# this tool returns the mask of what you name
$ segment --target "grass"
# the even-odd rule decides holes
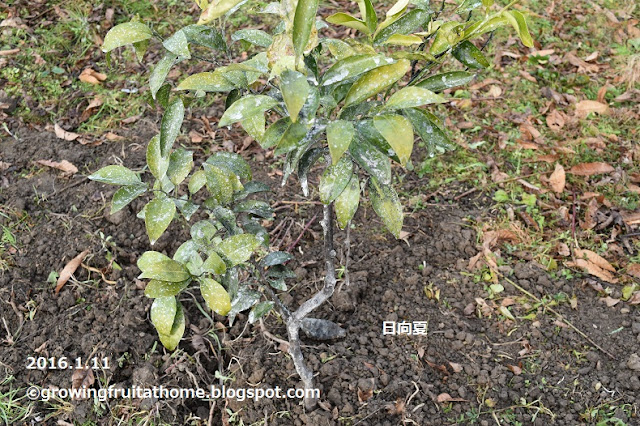
[[[5,391],[0,390],[0,420],[6,425],[18,424],[19,423],[27,420],[31,411],[31,403],[29,403],[24,394],[24,389],[13,389],[10,383],[14,380],[12,376],[5,376],[3,380],[0,383],[0,389],[5,388]]]

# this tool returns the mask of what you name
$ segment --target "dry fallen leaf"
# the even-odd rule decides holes
[[[98,84],[102,81],[106,80],[107,76],[105,74],[97,72],[90,68],[85,68],[82,72],[78,78],[83,82],[91,84]]]
[[[615,169],[610,165],[606,163],[602,162],[594,162],[590,163],[582,163],[575,165],[567,172],[576,175],[585,176],[589,176],[597,174],[604,174],[613,172]]]
[[[619,303],[620,301],[620,299],[613,298],[609,296],[599,299],[604,302],[607,306],[608,307],[612,307]]]
[[[80,118],[80,122],[82,122],[86,121],[89,117],[95,113],[95,109],[103,104],[103,102],[100,96],[96,96],[89,104],[85,109],[82,114]]]
[[[636,225],[640,224],[640,212],[622,212],[623,221],[624,221],[626,225],[630,226],[632,225]]]
[[[579,267],[584,270],[588,273],[607,282],[614,284],[618,282],[618,281],[613,275],[610,271],[601,268],[592,262],[588,260],[578,258],[573,262],[567,262],[567,266],[575,266]]]
[[[63,139],[69,141],[73,141],[79,137],[80,135],[76,133],[70,132],[67,131],[63,129],[56,123],[54,126],[54,130],[55,134],[58,138]]]
[[[72,389],[84,389],[88,388],[94,384],[95,380],[93,371],[89,366],[84,368],[75,370],[72,375]]]
[[[553,131],[558,132],[563,128],[565,124],[565,120],[562,114],[556,110],[552,110],[546,117],[546,122],[548,127]]]
[[[597,224],[598,201],[597,201],[596,197],[592,197],[589,202],[584,216],[584,221],[580,221],[579,225],[582,229],[586,230],[593,229]]]
[[[448,393],[442,393],[437,396],[436,400],[440,403],[457,402],[465,402],[468,401],[462,398],[455,398],[451,397]]]
[[[108,132],[105,136],[107,140],[112,141],[114,141],[124,139],[123,137],[112,132]]]
[[[48,160],[38,160],[37,163],[46,166],[58,169],[64,172],[63,175],[72,175],[78,172],[77,167],[73,165],[73,164],[66,160],[62,160],[61,162],[56,162]]]
[[[60,273],[55,289],[55,294],[58,294],[61,289],[77,269],[80,265],[90,250],[85,250],[70,261],[67,264]]]
[[[592,251],[584,249],[576,249],[574,253],[577,258],[581,258],[586,259],[595,264],[599,267],[608,271],[615,272],[615,268],[605,259],[600,256],[596,253]]]
[[[452,362],[448,362],[451,367],[454,373],[458,373],[462,371],[463,369],[462,365],[457,363]]]
[[[522,374],[522,368],[518,366],[514,365],[509,365],[508,363],[507,367],[514,375],[518,375]]]
[[[576,115],[584,117],[589,113],[606,114],[609,112],[609,105],[596,101],[588,100],[584,100],[576,103]]]
[[[373,390],[371,389],[364,391],[359,388],[357,390],[357,394],[359,402],[365,402],[373,396]]]
[[[554,171],[551,175],[549,179],[549,184],[552,190],[557,193],[561,193],[564,191],[566,180],[565,170],[564,170],[563,166],[557,163]]]
[[[629,264],[626,269],[628,274],[634,277],[639,278],[640,278],[640,264]]]

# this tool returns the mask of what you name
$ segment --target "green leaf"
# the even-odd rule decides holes
[[[152,138],[148,144],[147,148],[146,157],[148,167],[151,172],[156,179],[161,180],[166,174],[167,170],[169,166],[169,160],[161,155],[160,144],[160,138],[158,134]]]
[[[346,156],[343,156],[336,165],[332,165],[326,168],[320,179],[319,187],[320,199],[323,204],[328,204],[334,201],[343,191],[351,179],[353,166],[351,159]]]
[[[145,226],[150,240],[150,244],[153,245],[169,226],[175,215],[176,207],[174,202],[167,198],[155,198],[146,205],[145,214]]]
[[[187,280],[182,282],[171,282],[156,280],[152,280],[145,286],[145,296],[151,298],[155,298],[170,297],[174,296],[178,294],[182,291],[187,288],[191,281]]]
[[[172,53],[167,53],[157,64],[153,70],[149,79],[149,83],[150,91],[154,100],[156,96],[161,87],[162,87],[171,68],[178,60],[178,56]]]
[[[140,63],[141,62],[142,62],[144,58],[144,54],[146,53],[149,43],[149,39],[148,39],[133,43],[134,50],[135,50],[136,57]]]
[[[294,258],[294,256],[287,252],[275,251],[277,252],[271,252],[260,261],[260,266],[267,267],[284,264]]]
[[[298,163],[298,167],[297,171],[302,190],[304,195],[307,196],[309,195],[308,186],[308,174],[311,168],[316,162],[320,157],[326,153],[326,149],[322,148],[314,148],[305,152],[301,157]]]
[[[202,270],[205,272],[213,273],[217,275],[221,275],[225,273],[227,268],[224,262],[220,256],[214,251],[209,251],[207,259],[202,266]]]
[[[341,60],[353,55],[357,53],[355,49],[345,42],[341,40],[335,39],[322,39],[322,45],[327,47],[331,53],[337,60]]]
[[[335,199],[334,206],[339,229],[345,229],[349,221],[352,219],[356,212],[359,204],[360,196],[360,186],[358,177],[354,174],[348,184],[340,195]]]
[[[383,44],[391,45],[404,46],[410,46],[422,43],[423,39],[416,35],[412,35],[394,34],[388,38]]]
[[[159,334],[170,334],[173,326],[177,311],[177,299],[173,296],[168,296],[164,297],[159,297],[154,300],[150,310],[150,317],[153,324]]]
[[[184,333],[186,323],[185,320],[184,313],[181,303],[177,302],[177,307],[175,317],[169,334],[159,333],[159,338],[161,342],[165,348],[171,351],[175,349],[178,345]]]
[[[241,287],[236,296],[232,302],[232,306],[231,310],[228,315],[230,319],[234,318],[237,313],[241,312],[253,306],[259,301],[261,297],[261,293],[251,290],[245,287]]]
[[[122,46],[143,41],[151,38],[152,36],[151,30],[144,24],[140,22],[132,21],[126,23],[120,24],[112,28],[105,37],[102,48],[103,53],[109,52],[114,49]]]
[[[249,165],[239,154],[235,153],[221,151],[215,153],[205,161],[207,163],[228,170],[236,175],[241,179],[245,181],[251,180],[252,176],[251,170]]]
[[[438,28],[433,42],[429,50],[430,55],[441,55],[457,43],[464,36],[463,29],[463,24],[454,21],[450,21],[444,23]]]
[[[375,127],[390,145],[397,155],[402,165],[406,166],[412,152],[414,143],[413,129],[410,121],[406,118],[400,115],[394,114],[384,114],[386,115],[375,116],[373,122]]]
[[[249,234],[239,234],[227,238],[218,245],[218,252],[224,256],[230,263],[230,266],[234,266],[246,262],[251,256],[253,252],[260,244],[260,242],[255,235]]]
[[[140,279],[147,278],[172,282],[181,282],[190,278],[188,271],[178,262],[158,252],[152,251],[147,251],[138,259],[137,264],[142,273],[139,277]]]
[[[206,246],[211,244],[217,232],[217,228],[208,220],[203,220],[193,224],[190,230],[190,234],[193,240],[198,244],[202,246]]]
[[[354,83],[347,95],[345,101],[345,106],[361,102],[385,90],[390,87],[403,77],[411,67],[409,60],[402,59],[395,63],[379,67],[367,72]]]
[[[147,186],[144,184],[140,184],[138,185],[134,185],[124,186],[117,190],[113,195],[111,209],[110,214],[113,214],[119,211],[140,195],[147,191]]]
[[[310,88],[305,76],[297,71],[285,70],[280,74],[280,89],[291,120],[294,124],[297,121],[298,115],[304,104],[309,94]]]
[[[348,148],[354,136],[355,132],[353,123],[345,120],[336,120],[328,124],[326,128],[327,140],[333,165],[337,164],[339,160]]]
[[[241,122],[241,124],[244,129],[251,137],[257,141],[261,141],[264,136],[265,132],[266,119],[265,121],[264,113],[260,113],[246,119]]]
[[[399,238],[402,227],[403,219],[402,206],[394,189],[389,185],[383,185],[378,183],[372,179],[369,184],[370,195],[373,209],[383,222],[387,228],[395,238]]]
[[[227,92],[233,90],[235,86],[220,72],[216,71],[217,72],[205,72],[194,74],[188,77],[179,84],[176,90],[188,90],[208,92]]]
[[[180,131],[184,116],[185,111],[183,102],[180,98],[176,98],[169,106],[165,112],[161,122],[160,145],[160,150],[161,156],[166,157],[168,156],[176,138]]]
[[[189,42],[215,50],[226,50],[226,44],[222,35],[219,31],[214,28],[201,25],[194,25],[185,26],[182,30],[186,36]]]
[[[307,133],[307,127],[300,122],[292,123],[289,117],[286,117],[277,121],[266,130],[261,146],[265,149],[273,146],[277,146],[276,154],[287,153],[294,150]]]
[[[179,198],[181,199],[174,199],[174,202],[181,213],[188,222],[192,216],[198,210],[200,206],[188,200],[186,194],[185,194]]]
[[[501,14],[494,16],[488,20],[482,19],[466,27],[464,33],[465,39],[476,38],[485,33],[493,31],[501,27],[509,24],[509,19],[505,15],[501,13]]]
[[[135,185],[141,183],[140,177],[135,173],[124,166],[115,165],[111,165],[103,168],[88,177],[90,179],[102,183],[118,185]]]
[[[378,31],[374,38],[374,44],[378,45],[385,42],[395,35],[407,35],[415,32],[429,21],[431,14],[425,10],[419,9],[414,9],[407,13],[384,28]]]
[[[474,10],[479,7],[483,4],[482,0],[464,0],[458,7],[456,10],[456,13],[462,13]]]
[[[369,143],[365,141],[360,137],[355,137],[351,144],[349,150],[354,159],[358,164],[361,167],[381,183],[386,184],[390,184],[391,180],[391,164],[389,158]]]
[[[322,85],[326,86],[344,81],[381,66],[393,63],[393,59],[376,54],[365,54],[363,55],[352,55],[338,61],[324,73]]]
[[[181,148],[171,153],[167,171],[167,176],[172,183],[177,186],[188,176],[193,166],[193,153]]]
[[[370,0],[358,0],[358,3],[361,15],[363,19],[366,23],[369,33],[374,33],[376,29],[377,25],[377,18],[375,10]]]
[[[237,5],[244,0],[221,0],[219,1],[213,1],[202,13],[197,23],[198,25],[202,25],[207,24],[220,17],[227,13]]]
[[[293,46],[298,62],[302,55],[311,35],[312,29],[315,24],[318,5],[318,0],[298,0],[294,17],[292,36]]]
[[[391,17],[401,13],[406,9],[409,3],[409,0],[398,0],[386,13],[386,17]]]
[[[235,32],[231,37],[232,40],[235,41],[243,40],[255,45],[262,47],[269,47],[273,41],[273,37],[267,33],[263,31],[254,29],[242,29]]]
[[[445,132],[436,124],[438,120],[436,117],[424,110],[416,108],[412,108],[401,111],[410,120],[416,132],[425,143],[428,155],[433,157],[436,148],[440,148],[442,151],[454,149],[455,145],[451,143]]]
[[[257,200],[244,200],[236,205],[233,210],[236,213],[246,213],[266,219],[271,219],[274,217],[274,213],[270,206],[266,202]]]
[[[216,281],[210,278],[204,278],[200,280],[200,291],[208,307],[214,312],[220,315],[226,315],[231,309],[231,300],[229,295],[223,286]]]
[[[251,325],[254,323],[266,314],[272,309],[274,305],[274,301],[264,301],[252,307],[254,308],[249,312],[248,320]]]
[[[417,87],[421,87],[435,92],[439,92],[448,89],[464,85],[472,81],[476,74],[463,71],[454,71],[440,74],[434,75],[416,84]]]
[[[364,119],[366,120],[361,120],[356,123],[356,132],[361,140],[365,141],[373,146],[384,155],[387,156],[400,164],[400,160],[399,158],[391,146],[374,125],[372,119]]]
[[[191,55],[189,51],[187,38],[185,34],[182,30],[179,30],[170,37],[163,41],[163,46],[170,52],[176,55],[181,58],[190,59]]]
[[[222,127],[236,122],[241,121],[272,108],[278,104],[278,101],[266,95],[250,95],[242,98],[233,103],[230,108],[227,109],[221,118],[218,125]]]
[[[182,264],[187,263],[190,259],[198,254],[198,244],[192,239],[190,239],[181,244],[174,254],[173,259],[174,260]]]
[[[191,177],[188,184],[189,193],[194,194],[200,190],[206,183],[206,175],[204,170],[197,170]]]
[[[464,41],[454,48],[452,52],[453,56],[464,65],[470,68],[479,69],[487,68],[490,64],[489,62],[479,49],[469,41]]]
[[[345,13],[340,12],[332,15],[326,18],[326,21],[332,24],[337,25],[343,26],[355,29],[364,33],[365,34],[370,34],[370,30],[365,22],[350,15]]]
[[[532,37],[529,32],[527,24],[525,18],[521,12],[514,10],[510,11],[504,11],[503,14],[509,21],[515,29],[519,36],[522,42],[525,46],[530,48],[534,46]]]
[[[386,103],[383,108],[387,110],[392,109],[401,109],[421,106],[436,103],[443,103],[447,100],[441,96],[436,94],[429,90],[421,87],[409,86],[398,91],[391,96]]]
[[[230,174],[219,167],[206,163],[204,163],[203,166],[206,177],[206,181],[207,189],[218,204],[224,205],[230,203],[233,198],[233,187]]]

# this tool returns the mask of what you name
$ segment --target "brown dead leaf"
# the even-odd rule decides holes
[[[56,162],[48,160],[38,160],[37,163],[46,166],[50,167],[55,168],[64,172],[63,174],[68,176],[77,173],[78,171],[77,167],[73,165],[73,164],[66,160],[62,160],[61,162]]]
[[[631,264],[627,266],[626,270],[627,274],[637,278],[640,278],[640,264]]]
[[[120,140],[124,139],[123,137],[112,132],[108,132],[105,136],[107,140],[112,141]]]
[[[122,120],[122,123],[125,124],[131,124],[135,122],[140,119],[142,115],[135,115]]]
[[[600,256],[596,253],[592,251],[584,249],[576,249],[574,253],[577,258],[581,258],[586,259],[595,264],[601,268],[607,270],[611,272],[615,272],[615,268],[605,259]]]
[[[556,246],[557,251],[560,256],[566,257],[570,256],[570,250],[567,244],[563,243],[558,243],[557,248]]]
[[[565,56],[565,60],[569,62],[572,65],[578,68],[578,73],[593,73],[599,71],[599,66],[594,64],[590,64],[583,60],[579,58],[572,52],[568,52]]]
[[[529,73],[523,70],[519,70],[519,74],[525,79],[533,83],[537,83],[537,79]]]
[[[8,56],[16,54],[20,52],[20,49],[18,48],[13,48],[15,49],[4,50],[0,50],[0,56]]]
[[[76,133],[70,132],[67,131],[63,129],[56,123],[55,125],[54,123],[54,130],[56,137],[69,141],[73,141],[79,137],[80,135]]]
[[[609,113],[609,107],[607,104],[596,101],[590,100],[584,100],[576,103],[576,115],[582,117],[586,117],[590,113],[596,113],[601,115]]]
[[[80,75],[79,79],[83,82],[96,85],[103,81],[107,78],[106,74],[100,73],[90,68],[85,68]]]
[[[359,402],[365,402],[373,396],[373,389],[369,389],[365,391],[364,391],[359,388],[357,390],[357,394]]]
[[[0,171],[3,171],[8,169],[12,164],[13,163],[11,163],[0,161]]]
[[[627,302],[631,305],[636,305],[640,304],[640,291],[635,291],[632,296]]]
[[[468,401],[462,398],[455,398],[451,397],[448,393],[442,393],[437,396],[436,400],[440,403],[457,402],[466,402]]]
[[[507,364],[507,368],[515,375],[519,375],[522,374],[522,369],[520,366],[512,365]]]
[[[503,91],[502,90],[500,86],[496,85],[491,85],[487,93],[487,97],[493,98],[497,98],[501,96]]]
[[[386,407],[388,413],[392,415],[400,415],[404,413],[406,409],[406,404],[403,398],[397,398],[395,404],[388,404]]]
[[[640,212],[624,212],[620,215],[622,215],[623,220],[626,224],[630,226],[632,225],[636,225],[640,224]]]
[[[81,369],[77,369],[73,372],[71,380],[72,380],[72,389],[84,389],[88,388],[94,384],[95,380],[93,371],[90,367],[86,366]],[[73,398],[78,399],[83,399],[78,396],[83,394],[77,394],[79,395]]]
[[[565,187],[566,179],[565,170],[561,164],[557,163],[554,171],[549,178],[549,185],[553,191],[559,194],[563,192]]]
[[[584,270],[588,273],[604,281],[614,284],[618,282],[618,281],[613,275],[610,271],[601,268],[589,260],[579,258],[572,262],[567,262],[567,265],[572,267],[576,266]]]
[[[61,289],[77,269],[90,251],[91,250],[85,250],[78,255],[66,264],[66,265],[60,273],[55,289],[55,294],[58,294]]]
[[[609,296],[599,299],[604,302],[607,306],[608,307],[612,307],[619,303],[620,301],[620,299],[613,298]]]
[[[458,363],[450,362],[449,363],[454,373],[458,373],[462,371],[463,369],[462,365]]]
[[[97,108],[103,104],[103,100],[100,96],[96,96],[89,104],[85,109],[82,114],[80,118],[80,122],[84,122],[96,112],[96,108]]]
[[[597,220],[598,202],[596,197],[592,197],[589,202],[584,216],[584,221],[580,221],[579,224],[580,228],[586,230],[593,229],[597,224]]]
[[[564,118],[562,113],[557,110],[552,110],[546,117],[546,121],[547,125],[552,131],[557,132],[561,130],[564,126],[566,122]]]
[[[199,143],[203,141],[204,137],[204,136],[194,130],[192,130],[189,132],[189,136],[190,138],[192,143]]]
[[[601,162],[594,162],[590,163],[582,163],[575,165],[567,172],[576,175],[585,176],[589,176],[599,174],[604,174],[613,172],[615,170],[612,166],[607,163]]]

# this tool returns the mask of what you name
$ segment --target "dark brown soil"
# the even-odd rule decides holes
[[[537,309],[505,280],[505,294],[519,302],[510,307],[517,319],[513,322],[499,316],[484,286],[467,269],[469,259],[479,251],[472,223],[491,215],[486,198],[470,196],[459,201],[440,199],[406,217],[407,241],[394,241],[368,208],[361,208],[351,237],[350,282],[313,316],[339,322],[347,331],[347,338],[328,343],[304,340],[304,351],[321,391],[321,408],[306,413],[298,400],[227,401],[173,400],[112,401],[98,405],[91,401],[34,404],[30,414],[31,424],[56,424],[60,420],[82,424],[90,420],[100,424],[116,424],[118,419],[137,421],[149,413],[152,420],[176,424],[205,424],[209,420],[214,424],[306,424],[388,425],[503,424],[596,424],[605,415],[630,425],[639,424],[640,371],[634,360],[640,346],[640,314],[637,307],[624,304],[608,307],[580,281],[553,280],[533,263],[516,262],[502,268],[504,274],[538,298],[564,294],[578,297],[575,310],[568,303],[548,304],[616,358],[610,358],[540,305]],[[105,207],[115,189],[80,177],[118,160],[134,170],[144,167],[144,146],[155,130],[144,124],[124,134],[124,140],[91,147],[56,139],[52,134],[20,129],[14,139],[3,136],[0,142],[0,160],[12,165],[0,174],[0,201],[7,219],[22,217],[30,228],[17,233],[18,251],[9,255],[10,266],[0,277],[0,316],[2,323],[0,354],[1,377],[14,376],[13,382],[0,385],[0,392],[31,386],[70,387],[72,371],[26,370],[27,356],[109,357],[111,369],[97,372],[94,387],[143,385],[173,387],[204,387],[220,383],[215,370],[233,378],[232,387],[297,387],[299,381],[288,355],[257,326],[246,326],[242,315],[230,329],[226,318],[216,317],[213,325],[200,313],[190,295],[182,296],[189,323],[178,353],[172,357],[161,348],[147,314],[152,302],[144,296],[135,261],[149,247],[143,223],[134,216],[144,203],[142,199],[112,217]],[[292,279],[293,294],[282,299],[294,308],[322,285],[320,226],[315,222],[296,248],[297,281]],[[301,203],[280,209],[278,220],[295,220],[283,245],[290,244],[321,206]],[[74,277],[56,297],[47,277],[85,249],[91,250]],[[427,336],[382,336],[383,321],[428,321]],[[59,161],[66,158],[81,171],[69,180],[56,171],[33,166],[40,159]],[[153,248],[172,254],[188,233],[176,224]],[[273,313],[263,322],[268,332],[286,339],[284,324]],[[106,248],[115,253],[122,271],[109,271]],[[406,190],[418,191],[422,183],[409,174],[403,185]],[[269,164],[262,164],[255,174],[268,179]],[[485,300],[492,315],[483,315],[480,298]],[[426,289],[440,292],[439,300],[427,297]],[[117,283],[109,285],[97,271],[104,268],[106,279]],[[520,319],[529,312],[537,314],[534,320]],[[338,247],[346,235],[337,233]],[[104,242],[108,235],[117,249]],[[280,191],[276,181],[270,180],[273,189]]]

